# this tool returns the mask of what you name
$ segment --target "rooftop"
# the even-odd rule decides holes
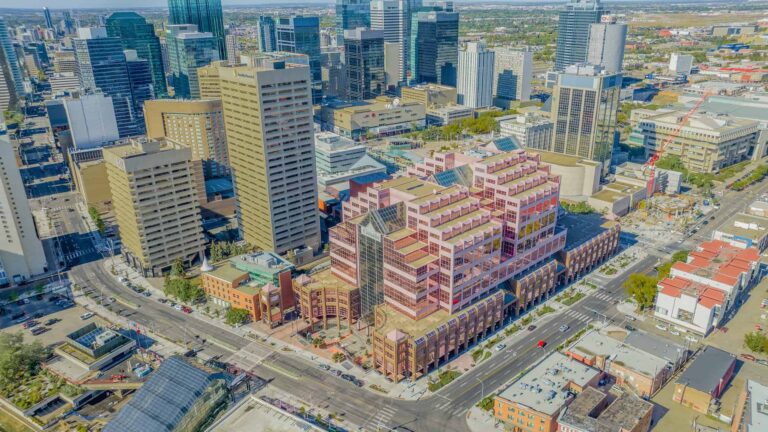
[[[743,249],[732,246],[726,242],[718,240],[713,240],[701,243],[697,249],[689,253],[688,262],[677,262],[672,266],[673,274],[686,273],[731,286],[735,286],[738,282],[738,278],[742,273],[751,271],[752,266],[760,259],[759,252],[754,248]]]
[[[569,351],[590,358],[597,356],[605,358],[610,358],[612,363],[623,366],[648,376],[654,376],[668,364],[667,360],[656,356],[651,352],[643,351],[597,331],[591,331],[584,336],[568,348]]]
[[[310,276],[302,275],[294,279],[294,283],[303,289],[305,288],[311,290],[324,290],[328,289],[350,291],[358,290],[358,288],[338,278],[332,273],[330,268],[311,274]]]
[[[573,384],[579,388],[584,388],[602,373],[599,370],[589,367],[558,352],[553,352],[521,378],[500,393],[499,397],[526,407],[544,414],[553,415],[564,406],[571,397],[570,389]]]
[[[676,364],[682,360],[686,355],[686,349],[682,346],[660,336],[649,333],[634,331],[629,333],[624,340],[625,344],[632,346],[640,350],[647,352],[664,359],[669,362]]]
[[[768,234],[768,218],[744,213],[738,213],[727,220],[717,231],[757,242]]]
[[[746,385],[746,389],[749,395],[748,401],[748,405],[745,409],[745,413],[744,417],[746,425],[746,432],[756,432],[768,430],[768,387],[762,384],[752,380],[747,380]]]
[[[607,394],[590,387],[579,394],[560,416],[558,423],[579,430],[598,431],[596,430],[615,431],[634,430],[635,426],[653,409],[653,404],[642,400],[630,393],[623,393],[617,397],[611,394]],[[600,406],[606,399],[613,400],[607,407],[601,410]]]
[[[728,370],[736,362],[735,355],[711,346],[706,346],[703,350],[680,376],[677,381],[678,384],[682,384],[708,394],[711,394],[718,386]]]
[[[567,214],[558,217],[558,226],[567,229],[566,246],[566,251],[575,248],[609,230],[618,225],[618,222],[605,219],[602,215],[594,213],[581,215]]]

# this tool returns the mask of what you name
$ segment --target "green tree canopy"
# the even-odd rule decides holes
[[[33,374],[37,372],[42,362],[47,356],[48,352],[39,341],[29,344],[23,343],[24,335],[19,331],[18,333],[0,333],[0,386],[5,387],[21,380],[21,377],[28,374]]]
[[[638,273],[632,273],[622,285],[625,290],[635,301],[638,306],[638,308],[642,310],[653,306],[655,297],[657,290],[657,285],[658,279],[654,277]]]

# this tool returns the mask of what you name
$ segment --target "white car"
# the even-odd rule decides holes
[[[493,348],[497,351],[501,351],[506,348],[506,345],[504,344],[498,344]]]
[[[680,336],[680,332],[676,330],[671,330],[670,333],[671,334],[675,336]]]
[[[93,317],[94,315],[94,313],[90,312],[89,312],[82,314],[80,317],[81,320],[87,320]]]
[[[684,338],[688,341],[695,343],[699,342],[700,341],[696,338],[690,335],[688,335]]]
[[[667,326],[661,324],[657,324],[655,327],[660,330],[665,331],[669,330],[668,329]]]
[[[563,325],[559,327],[559,331],[561,332],[565,332],[569,330],[570,327],[567,325]]]
[[[175,309],[179,311],[183,310],[182,309],[182,305],[178,304],[174,306]]]

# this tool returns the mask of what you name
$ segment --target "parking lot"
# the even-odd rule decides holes
[[[109,324],[97,316],[84,320],[80,317],[88,311],[78,305],[74,305],[63,309],[59,309],[35,320],[40,323],[39,326],[46,326],[49,330],[39,335],[35,336],[31,335],[31,329],[24,329],[22,325],[18,323],[7,326],[0,327],[0,331],[8,333],[13,333],[20,332],[24,334],[25,342],[40,341],[44,346],[60,344],[68,334],[91,322],[96,322],[103,326]],[[55,324],[44,325],[50,319],[58,320]],[[31,317],[31,313],[27,315]]]

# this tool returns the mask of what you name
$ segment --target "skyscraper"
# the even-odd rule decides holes
[[[125,56],[119,38],[107,36],[106,29],[102,27],[78,28],[78,37],[73,40],[81,86],[84,90],[92,92],[99,90],[112,99],[119,132],[121,138],[138,135],[143,131],[143,121],[134,110],[134,104]]]
[[[559,14],[558,29],[555,64],[555,70],[563,71],[568,65],[587,62],[590,31],[591,24],[599,23],[604,10],[599,0],[570,0]]]
[[[43,9],[46,26],[47,29],[54,29],[52,18],[50,11],[47,7],[44,7]]]
[[[554,124],[551,151],[601,162],[603,175],[609,174],[616,122],[622,78],[621,74],[608,74],[599,66],[582,64],[567,67],[564,73],[559,73],[552,97],[552,120]]]
[[[169,24],[192,24],[196,25],[199,32],[206,33],[211,33],[220,59],[225,60],[227,55],[226,51],[225,34],[226,34],[223,22],[223,14],[221,0],[168,0],[169,12]]]
[[[310,69],[306,66],[289,63],[275,58],[255,66],[240,66],[220,68],[219,73],[229,156],[237,197],[237,215],[243,239],[253,246],[281,253],[305,246],[318,250],[320,242],[320,231],[317,198]]]
[[[383,94],[385,89],[384,60],[384,36],[382,30],[371,30],[364,28],[358,28],[354,30],[345,30],[344,41],[344,51],[347,76],[347,97],[351,100],[360,100],[371,99]]]
[[[214,61],[220,60],[215,40],[211,33],[198,33],[196,25],[190,24],[186,25],[170,25],[166,31],[166,42],[168,49],[171,76],[170,82],[174,89],[175,98],[200,98],[200,93],[197,72],[197,68],[207,65]]]
[[[340,47],[344,45],[344,30],[353,30],[357,28],[370,26],[370,0],[336,0],[336,8],[335,12],[336,26],[336,45]]]
[[[399,57],[400,75],[397,82],[405,82],[408,68],[409,52],[410,0],[372,0],[370,4],[370,24],[371,29],[384,31],[384,38],[385,42],[396,43],[400,44]]]
[[[322,70],[321,72],[322,61],[320,45],[320,22],[318,17],[314,16],[291,16],[293,17],[280,18],[277,27],[277,50],[295,53],[300,53],[308,56],[312,83],[312,100],[313,104],[319,103],[322,98]]]
[[[260,16],[257,23],[258,43],[259,52],[272,52],[277,50],[276,24],[273,18],[269,16]]]
[[[608,15],[604,15],[599,23],[591,25],[588,52],[588,63],[602,65],[607,73],[614,73],[621,72],[622,68],[627,31],[627,24],[616,22],[616,18]]]
[[[238,40],[237,35],[231,34],[226,36],[227,57],[230,63],[235,64],[239,63],[239,55],[240,49]]]
[[[487,107],[492,105],[493,99],[494,52],[487,49],[485,43],[481,42],[468,42],[465,49],[459,52],[458,61],[457,94],[459,104],[473,108]]]
[[[410,54],[411,54],[409,82],[420,83],[434,83],[455,86],[458,63],[458,38],[459,16],[457,12],[439,10],[415,13],[412,21]]]
[[[3,71],[7,68],[15,88],[16,94],[21,95],[25,93],[24,89],[22,72],[19,65],[17,54],[13,46],[4,18],[0,15],[0,48],[4,51],[5,63],[3,66]]]
[[[146,276],[159,277],[172,266],[177,259],[190,264],[199,254],[204,246],[195,168],[192,162],[190,149],[161,140],[149,140],[142,138],[123,145],[108,147],[103,151],[115,217],[118,224],[123,254],[128,263]],[[149,177],[153,181],[141,181]]]
[[[143,103],[154,98],[152,75],[151,67],[149,60],[138,58],[135,50],[125,50],[124,53],[126,57],[126,63],[131,90],[133,103],[133,110],[143,134],[145,132]]]
[[[1,273],[12,279],[26,279],[33,275],[44,273],[47,269],[46,257],[40,240],[37,236],[34,220],[30,209],[20,173],[16,163],[14,147],[9,141],[4,131],[0,131],[0,217],[4,229],[0,233],[0,264],[3,268]],[[7,278],[3,283],[10,283]]]
[[[124,50],[135,50],[138,58],[147,60],[150,65],[154,94],[157,98],[167,94],[166,78],[159,38],[156,36],[154,26],[139,14],[132,12],[114,12],[106,19],[107,34],[112,37],[119,37]]]
[[[16,92],[16,89],[9,63],[6,61],[4,48],[0,44],[0,110],[5,111],[16,107],[18,103],[18,96]]]
[[[533,75],[533,55],[531,51],[527,50],[518,50],[502,47],[493,49],[495,57],[493,85],[494,105],[504,108],[508,108],[509,102],[515,100],[526,101],[530,100],[531,86]]]

